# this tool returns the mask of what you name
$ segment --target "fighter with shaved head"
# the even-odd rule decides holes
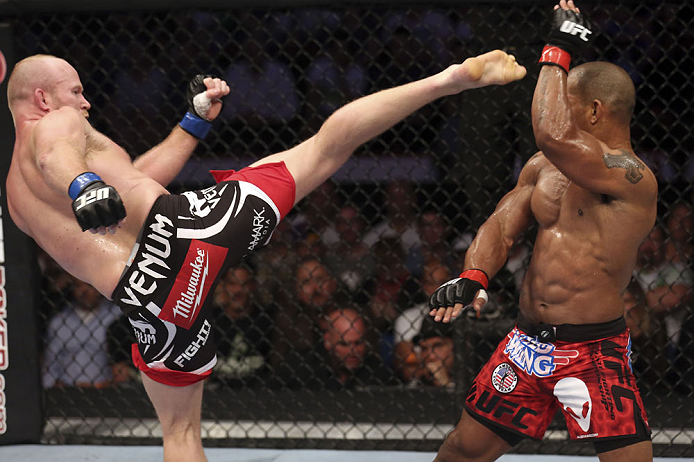
[[[172,196],[164,189],[184,165],[221,110],[221,98],[231,91],[224,80],[197,76],[188,87],[189,111],[163,142],[134,160],[119,146],[91,126],[87,120],[90,106],[75,68],[60,58],[44,55],[28,57],[15,66],[8,84],[9,104],[16,130],[16,140],[7,183],[8,208],[13,221],[69,272],[114,300],[128,316],[138,342],[132,349],[134,363],[141,370],[144,385],[162,425],[165,461],[206,461],[201,440],[201,404],[204,379],[209,376],[216,360],[211,331],[211,298],[219,276],[250,252],[267,244],[277,224],[295,204],[339,169],[358,146],[378,135],[418,109],[439,98],[473,88],[510,83],[525,76],[525,69],[506,53],[496,50],[450,66],[436,75],[357,99],[331,115],[315,135],[287,151],[268,156],[239,171],[214,172],[216,186]]]

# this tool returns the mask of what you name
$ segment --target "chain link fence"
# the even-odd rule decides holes
[[[207,168],[240,168],[263,156],[289,148],[312,135],[335,109],[359,96],[430,75],[463,58],[496,48],[513,52],[530,73],[519,83],[469,92],[433,103],[358,150],[342,170],[302,202],[278,228],[269,246],[226,275],[215,295],[219,365],[206,385],[203,407],[203,437],[207,445],[435,450],[459,417],[467,388],[475,373],[514,321],[519,286],[532,250],[533,229],[517,243],[507,264],[492,282],[490,303],[482,321],[458,322],[436,347],[429,346],[423,304],[433,289],[457,273],[474,232],[513,185],[523,163],[536,151],[530,120],[530,105],[551,3],[440,2],[431,6],[347,5],[332,8],[300,7],[11,14],[19,58],[38,53],[58,55],[73,64],[82,77],[93,125],[136,156],[163,139],[185,111],[184,93],[188,80],[198,73],[222,76],[232,87],[219,122],[171,187],[173,192],[212,185]],[[583,3],[598,36],[584,60],[608,60],[625,68],[637,86],[637,104],[632,130],[634,148],[656,173],[661,188],[657,226],[640,249],[626,315],[632,330],[634,370],[650,416],[656,455],[692,455],[693,436],[694,330],[692,212],[694,93],[694,10],[687,2],[621,2]],[[156,417],[128,357],[134,332],[116,309],[87,286],[69,277],[45,255],[38,254],[43,277],[40,313],[47,442],[137,444],[154,442],[160,437]],[[569,443],[563,421],[556,419],[543,442],[521,443],[516,452],[593,453],[592,445]]]

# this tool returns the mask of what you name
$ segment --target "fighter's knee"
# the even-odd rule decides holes
[[[460,428],[456,427],[445,439],[434,462],[446,462],[474,460],[480,460],[486,454],[487,450],[486,446],[479,441],[475,441],[471,438],[467,438],[464,433]]]

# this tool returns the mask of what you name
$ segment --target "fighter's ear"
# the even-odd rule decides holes
[[[603,116],[603,112],[605,109],[605,107],[601,101],[596,99],[591,104],[590,120],[591,124],[597,123],[599,119]]]
[[[47,95],[45,91],[39,88],[34,90],[34,102],[42,111],[46,112],[50,112],[50,108],[47,102]]]

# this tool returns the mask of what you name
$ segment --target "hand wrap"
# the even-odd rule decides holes
[[[197,74],[191,81],[188,86],[186,98],[188,105],[188,111],[179,124],[180,127],[193,136],[199,139],[204,139],[212,127],[212,123],[206,116],[210,108],[212,100],[206,96],[207,87],[204,83],[204,79],[213,76]]]

